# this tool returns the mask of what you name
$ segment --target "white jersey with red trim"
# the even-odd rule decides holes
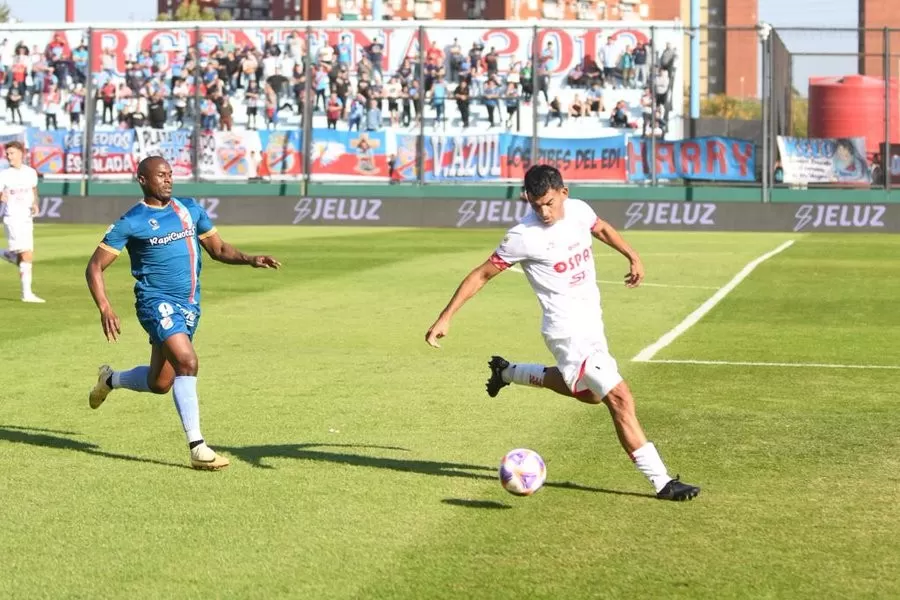
[[[550,226],[545,225],[533,211],[509,230],[491,258],[492,263],[503,269],[520,264],[540,303],[543,313],[542,332],[550,345],[550,339],[604,339],[600,296],[592,250],[592,230],[598,217],[588,203],[569,197],[564,203],[564,217]]]
[[[38,174],[31,166],[23,165],[18,168],[10,167],[0,173],[0,192],[5,198],[5,212],[4,216],[5,222],[15,221],[20,222],[32,220],[32,208],[35,203],[34,189],[38,184]]]

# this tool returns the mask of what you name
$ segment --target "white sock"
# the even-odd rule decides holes
[[[23,297],[32,295],[32,264],[28,262],[21,262],[19,265],[22,293]]]
[[[668,482],[673,479],[668,475],[666,468],[653,443],[648,441],[645,445],[634,451],[631,455],[633,461],[638,470],[648,478],[658,493]]]
[[[512,364],[500,374],[504,382],[536,387],[542,387],[545,373],[545,366],[540,364],[534,364],[521,363],[517,364]]]
[[[199,400],[197,394],[197,376],[176,376],[173,385],[173,395],[177,410],[181,419],[187,440],[189,444],[203,439],[200,429]]]

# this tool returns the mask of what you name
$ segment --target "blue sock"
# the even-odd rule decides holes
[[[174,401],[182,423],[189,444],[203,439],[200,430],[199,403],[197,392],[197,376],[176,376],[174,381],[173,390]]]
[[[150,370],[150,366],[139,366],[127,371],[115,371],[111,378],[112,389],[122,388],[138,392],[149,392],[148,378]]]

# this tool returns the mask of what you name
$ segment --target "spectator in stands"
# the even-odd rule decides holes
[[[422,113],[424,109],[422,102],[423,95],[419,87],[419,82],[416,80],[411,80],[407,89],[407,99],[404,105],[405,126],[410,124],[407,111],[410,107],[415,120],[415,124],[419,124]]]
[[[544,127],[548,127],[550,119],[558,119],[558,126],[562,128],[563,122],[563,106],[560,98],[557,94],[549,104],[549,108],[545,116]]]
[[[461,118],[463,128],[468,128],[470,120],[470,100],[471,96],[468,82],[463,78],[459,83],[454,92],[454,95]]]
[[[485,68],[488,78],[496,76],[499,72],[499,56],[495,48],[491,47],[489,52],[483,57]]]
[[[521,83],[523,100],[526,102],[530,102],[534,93],[533,68],[532,62],[529,59],[521,71]]]
[[[537,88],[535,91],[535,95],[543,93],[545,101],[549,103],[549,94],[550,75],[555,64],[555,52],[552,40],[548,41],[546,46],[540,56],[540,60],[537,70]]]
[[[48,91],[44,94],[43,101],[43,108],[45,115],[45,129],[50,130],[52,124],[53,131],[58,129],[58,114],[62,106],[61,93],[58,87],[55,83],[50,83]]]
[[[20,108],[20,104],[24,100],[18,86],[12,85],[9,89],[6,100],[6,105],[11,115],[11,123],[15,124],[16,120],[16,116],[18,116],[19,122],[20,125],[24,125]]]
[[[673,47],[671,42],[667,42],[665,48],[660,55],[658,64],[659,64],[660,69],[666,72],[669,80],[673,82],[675,74],[675,65],[677,57],[677,53]]]
[[[79,130],[81,122],[81,116],[84,112],[85,108],[85,90],[83,84],[79,82],[75,86],[73,90],[66,101],[66,110],[69,115],[70,124],[70,128]]]
[[[603,69],[603,79],[606,86],[616,88],[617,87],[616,69],[619,64],[620,54],[612,38],[608,38],[606,44],[600,49],[599,56],[599,63]]]
[[[388,101],[388,110],[390,117],[390,125],[394,127],[398,126],[400,121],[399,108],[399,102],[402,90],[399,78],[395,76],[390,78],[384,89],[384,94]]]
[[[348,69],[352,66],[353,60],[353,47],[350,35],[343,35],[337,47],[337,58],[339,66]]]
[[[231,131],[233,126],[233,106],[228,95],[217,89],[212,96],[218,113],[220,130],[225,131]]]
[[[265,108],[265,99],[255,79],[251,79],[245,92],[245,98],[246,112],[248,120],[248,128],[255,130],[257,129],[257,120],[258,110],[260,107]]]
[[[175,112],[175,120],[177,121],[179,128],[184,126],[185,115],[188,104],[188,99],[190,95],[190,89],[186,81],[182,79],[175,79],[173,86],[172,95],[173,99],[172,102]]]
[[[634,85],[634,59],[631,46],[629,45],[622,54],[620,58],[619,68],[621,72],[622,82],[623,87],[628,88],[632,88]]]
[[[343,105],[336,93],[332,93],[328,101],[326,108],[327,128],[336,130],[338,121],[339,121],[343,112]]]
[[[448,49],[450,74],[450,81],[453,83],[458,83],[461,71],[461,66],[464,58],[461,46],[458,41],[458,38],[454,38],[453,42]]]
[[[157,129],[163,129],[166,123],[167,117],[163,96],[161,92],[157,92],[151,96],[148,105],[148,120],[150,127]]]
[[[372,98],[369,102],[369,107],[365,117],[366,125],[366,132],[373,132],[380,131],[382,127],[382,114],[381,110],[378,106],[378,100]]]
[[[486,82],[483,94],[483,102],[487,110],[489,122],[489,127],[492,128],[495,126],[495,112],[497,112],[499,121],[499,102],[500,92],[494,80],[490,79]]]
[[[434,83],[429,93],[432,105],[435,110],[435,122],[443,128],[445,119],[445,104],[448,94],[447,86],[444,81],[443,77],[439,77]]]
[[[318,110],[320,98],[322,105],[322,109],[325,110],[326,99],[326,95],[330,88],[330,82],[327,70],[323,67],[315,71],[313,83],[314,83],[315,94],[316,94],[313,106],[314,111]]]
[[[373,72],[377,73],[381,76],[383,76],[383,60],[384,46],[378,37],[372,38],[372,44],[367,49],[368,60],[370,61]]]
[[[361,95],[357,95],[352,102],[348,114],[349,131],[352,131],[355,127],[358,132],[361,130],[362,121],[365,115],[365,109],[366,103],[365,97]]]
[[[656,97],[656,104],[659,105],[668,107],[668,100],[670,85],[669,72],[661,68],[656,68],[651,80],[651,85]]]
[[[576,93],[568,108],[568,114],[569,118],[576,120],[585,115],[586,111],[585,103],[583,102],[580,94]]]
[[[607,112],[603,102],[604,96],[603,87],[599,81],[594,81],[591,87],[587,92],[587,96],[588,112],[595,115],[600,115],[600,113]]]
[[[516,119],[517,125],[517,130],[519,129],[518,125],[519,97],[519,91],[517,85],[513,83],[508,83],[505,94],[505,102],[507,115],[506,124],[506,129],[511,129],[512,127],[513,120]]]
[[[627,103],[623,100],[619,100],[611,113],[609,121],[611,127],[618,128],[626,128],[630,127],[630,122],[627,107]]]
[[[649,72],[647,48],[644,42],[638,42],[632,53],[635,72],[636,83],[640,86],[646,86],[649,82]]]

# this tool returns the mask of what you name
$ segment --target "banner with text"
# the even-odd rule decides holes
[[[865,141],[865,137],[843,138],[796,138],[778,136],[777,142],[783,174],[783,182],[789,184],[822,184],[827,183],[857,185],[868,185],[870,181]]]
[[[540,138],[537,160],[532,156],[531,138],[507,133],[469,135],[429,135],[424,140],[424,180],[430,182],[520,180],[531,164],[548,164],[559,168],[565,179],[625,182],[625,136],[592,139]],[[397,135],[397,149],[398,179],[416,180],[416,151],[419,139],[414,135]]]
[[[650,140],[635,137],[629,138],[627,155],[628,163],[628,181],[639,182],[650,180],[655,166],[657,180],[682,179],[691,180],[726,181],[743,181],[752,182],[756,180],[756,146],[752,141],[715,136],[671,141],[656,141],[654,154]]]

